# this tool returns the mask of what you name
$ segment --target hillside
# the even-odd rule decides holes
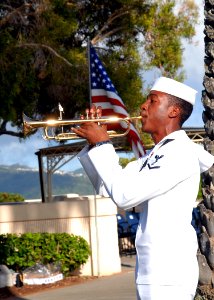
[[[0,192],[17,193],[21,195],[26,199],[36,199],[41,198],[39,176],[39,171],[35,169],[32,169],[26,166],[16,165],[8,166],[0,165]],[[76,193],[80,195],[84,195],[93,194],[93,189],[91,184],[83,169],[79,169],[74,172],[58,172],[53,175],[52,180],[53,191],[53,195],[65,194],[70,193]]]

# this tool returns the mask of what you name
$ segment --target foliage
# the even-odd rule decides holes
[[[199,295],[196,295],[194,299],[195,300],[209,300],[207,298]]]
[[[200,180],[199,189],[197,197],[197,199],[202,199],[203,198],[202,187],[202,177]]]
[[[120,157],[119,162],[123,169],[124,168],[125,168],[128,163],[135,160],[137,159],[134,157],[130,158],[132,159]]]
[[[34,266],[37,262],[46,265],[52,263],[56,264],[60,263],[63,274],[67,274],[84,264],[85,264],[90,254],[90,249],[88,244],[82,237],[68,234],[69,233],[25,233],[20,235],[14,234],[0,234],[0,264],[4,264],[16,271],[20,272],[29,267]]]
[[[212,294],[209,298],[209,295],[202,295],[200,291],[199,290],[199,294],[198,291],[195,296],[194,300],[212,300],[213,298]]]
[[[0,192],[0,202],[22,202],[24,201],[24,197],[18,194],[8,193],[5,192],[3,193]]]
[[[176,72],[182,64],[182,51],[181,38],[184,37],[184,38],[191,37],[194,33],[194,27],[191,25],[195,23],[195,18],[197,14],[193,9],[194,7],[194,1],[187,1],[181,5],[178,9],[178,15],[174,14],[175,5],[175,1],[167,1],[165,5],[161,5],[157,2],[155,7],[149,11],[150,18],[146,23],[146,40],[145,49],[148,54],[149,63],[161,69],[163,75],[176,75]],[[146,17],[144,14],[141,18]],[[191,15],[188,13],[191,12]]]
[[[146,133],[143,132],[141,135],[141,139],[145,148],[146,149],[150,149],[154,146],[154,142],[150,134]]]
[[[132,1],[122,0],[107,1],[95,0],[91,1],[49,0],[20,0],[12,1],[2,0],[0,6],[0,134],[9,134],[23,138],[22,130],[17,132],[17,127],[21,129],[23,111],[28,115],[34,118],[58,117],[57,109],[59,101],[64,108],[64,118],[72,118],[77,114],[82,113],[89,104],[87,51],[86,46],[88,37],[97,48],[98,53],[127,108],[130,114],[134,114],[139,106],[144,101],[142,77],[144,71],[155,67],[160,73],[176,77],[183,76],[180,72],[182,65],[182,39],[190,39],[194,34],[194,26],[197,21],[197,8],[192,0],[176,2],[172,0],[166,1],[158,0],[146,1],[136,0]],[[8,128],[8,124],[12,124],[12,128]]]

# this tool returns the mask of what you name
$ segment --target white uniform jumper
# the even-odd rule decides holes
[[[114,202],[123,209],[128,209],[140,205],[141,211],[139,224],[136,237],[137,260],[136,265],[136,284],[168,285],[185,286],[189,294],[195,294],[198,279],[198,266],[196,255],[198,245],[195,231],[191,224],[192,216],[192,210],[196,200],[200,181],[200,173],[210,168],[214,162],[214,157],[198,145],[192,142],[183,130],[179,130],[170,134],[157,144],[149,154],[128,164],[123,170],[118,163],[119,159],[112,145],[108,144],[93,148],[89,152],[87,147],[80,152],[79,158],[90,179],[98,192],[102,181],[106,190]]]

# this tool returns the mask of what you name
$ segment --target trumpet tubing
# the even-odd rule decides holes
[[[70,126],[72,127],[80,125],[84,123],[88,123],[93,122],[101,124],[111,124],[116,123],[125,122],[127,126],[125,132],[121,133],[117,133],[113,131],[109,131],[109,136],[110,138],[127,135],[130,129],[131,122],[134,120],[139,120],[143,118],[141,116],[133,117],[127,117],[123,118],[119,117],[100,118],[90,119],[66,120],[56,120],[52,119],[45,121],[39,121],[33,120],[29,118],[25,115],[23,113],[23,131],[24,135],[27,135],[36,130],[39,128],[44,128],[44,133],[45,133],[44,137],[49,140],[54,139],[59,141],[62,140],[77,139],[81,138],[74,133],[72,132],[63,132],[63,126]],[[61,127],[62,132],[57,134],[54,134],[50,136],[48,132],[49,128],[60,127]]]

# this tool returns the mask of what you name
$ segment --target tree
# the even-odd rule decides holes
[[[204,173],[202,179],[202,188],[203,200],[199,207],[201,226],[201,232],[198,237],[199,243],[199,249],[198,258],[200,271],[199,286],[209,285],[212,290],[214,277],[214,192],[213,188],[214,182],[214,165],[210,170]],[[205,73],[203,81],[204,89],[202,92],[202,100],[204,108],[203,119],[205,125],[206,137],[204,140],[204,146],[213,156],[214,154],[214,88],[214,37],[213,14],[214,4],[212,0],[205,0],[205,8],[204,6],[205,18],[204,23],[205,27],[204,32],[205,36],[204,40],[205,44],[205,56],[204,60],[205,66]],[[199,293],[204,293],[202,286]],[[211,291],[209,297],[213,298],[213,294]]]
[[[106,67],[107,71],[131,114],[136,112],[137,108],[144,98],[142,94],[142,71],[155,68],[162,74],[183,79],[183,73],[178,71],[182,68],[182,38],[189,39],[194,35],[194,26],[197,21],[197,7],[192,0],[182,1],[179,6],[172,0],[166,1],[156,0],[150,1],[132,0],[116,0],[112,1],[102,0],[85,1],[53,0],[2,0],[0,5],[0,135],[7,134],[23,137],[23,132],[15,130],[21,128],[23,111],[31,117],[41,119],[52,116],[56,117],[59,101],[65,110],[64,118],[71,118],[80,113],[89,105],[88,74],[88,67],[86,51],[87,40],[90,39],[94,46],[98,47],[99,54]],[[14,125],[14,130],[9,129],[8,124]]]

